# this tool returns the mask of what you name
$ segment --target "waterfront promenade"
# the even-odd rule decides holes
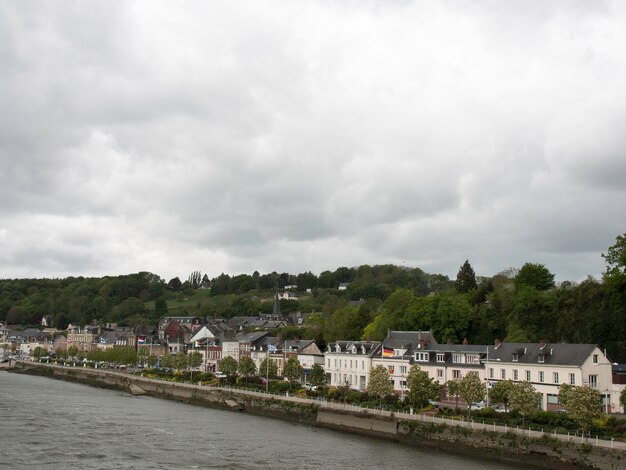
[[[167,385],[198,391],[221,390],[237,395],[256,397],[318,406],[321,410],[350,412],[365,417],[385,417],[402,421],[415,421],[471,429],[471,430],[518,434],[533,438],[547,437],[566,442],[579,443],[618,450],[626,451],[626,442],[621,441],[600,439],[596,436],[583,436],[579,434],[561,434],[554,432],[550,433],[534,429],[494,424],[488,424],[482,421],[469,420],[438,417],[431,413],[408,413],[363,407],[344,403],[331,402],[321,399],[305,398],[269,393],[262,391],[222,385],[203,385],[199,384],[174,382],[144,377],[125,371],[124,372],[98,369],[80,368],[81,372],[96,375],[104,374],[122,377],[132,377],[137,386],[141,386],[142,382]],[[47,367],[68,370],[74,370],[77,368],[47,364],[37,364]],[[32,366],[31,362],[18,361],[17,366],[21,365]]]

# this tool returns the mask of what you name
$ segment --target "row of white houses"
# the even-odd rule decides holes
[[[412,365],[416,364],[442,386],[451,380],[460,379],[470,372],[476,372],[489,388],[499,380],[528,381],[542,394],[542,410],[559,410],[558,387],[564,383],[579,386],[590,386],[601,392],[605,412],[621,410],[619,395],[624,386],[612,383],[612,364],[601,349],[594,344],[536,343],[502,343],[496,340],[495,345],[438,344],[429,331],[390,331],[384,341],[338,341],[329,343],[324,353],[324,365],[329,385],[338,386],[346,384],[357,390],[365,390],[369,382],[369,375],[372,368],[381,365],[387,369],[396,392],[401,395],[407,391],[407,374]]]

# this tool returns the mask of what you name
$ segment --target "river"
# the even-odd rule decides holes
[[[433,450],[421,449],[248,414],[217,410],[148,397],[134,397],[123,393],[48,378],[0,372],[0,468],[21,469],[56,468],[105,469],[295,469],[447,469],[464,470],[521,468],[498,462],[477,460]]]

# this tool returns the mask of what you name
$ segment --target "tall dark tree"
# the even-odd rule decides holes
[[[477,285],[474,271],[468,260],[466,260],[457,273],[456,284],[457,291],[461,293],[466,293],[477,288]]]
[[[536,288],[538,290],[548,290],[555,286],[554,280],[554,276],[543,264],[525,263],[515,277],[515,282],[517,286],[524,285]]]
[[[175,277],[168,282],[168,288],[173,291],[176,292],[180,290],[182,286],[182,284],[179,278]]]

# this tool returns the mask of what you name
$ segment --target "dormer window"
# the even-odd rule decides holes
[[[436,358],[437,362],[445,362],[445,353],[437,353]]]
[[[538,362],[540,363],[544,363],[545,361],[545,356],[544,354],[540,354],[538,357]]]
[[[514,362],[518,362],[519,360],[519,354],[517,353],[513,353],[512,361]]]
[[[415,355],[416,361],[421,362],[428,362],[430,358],[429,353],[427,352],[416,352]]]

